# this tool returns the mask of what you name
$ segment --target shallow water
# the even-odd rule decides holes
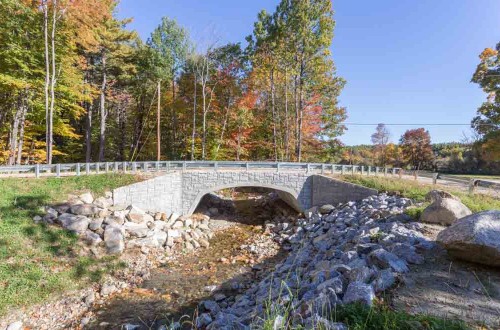
[[[216,292],[231,296],[238,294],[265,275],[277,263],[283,259],[286,253],[267,235],[263,234],[262,224],[263,220],[258,201],[254,199],[247,199],[243,196],[239,196],[235,201],[236,212],[220,217],[227,227],[218,231],[210,241],[210,247],[206,249],[199,249],[193,252],[179,253],[176,259],[163,267],[152,270],[150,279],[144,282],[142,287],[126,291],[113,298],[96,312],[97,316],[89,328],[112,329],[119,329],[126,323],[141,325],[143,329],[179,320],[184,323],[184,328],[189,328],[196,311],[196,307],[200,301],[211,298]],[[257,255],[241,247],[256,241],[268,247],[265,254]],[[103,322],[107,322],[106,326],[98,326]]]

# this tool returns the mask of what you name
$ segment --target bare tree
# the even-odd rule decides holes
[[[371,135],[371,141],[375,146],[375,150],[379,155],[380,165],[385,166],[387,161],[386,148],[388,141],[389,143],[390,133],[385,124],[379,123],[376,128],[376,132]]]

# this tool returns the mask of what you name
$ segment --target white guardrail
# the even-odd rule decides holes
[[[237,169],[249,171],[250,170],[272,170],[277,172],[286,171],[298,171],[319,173],[344,174],[391,175],[402,174],[401,169],[397,168],[378,167],[355,165],[347,165],[320,163],[269,162],[250,162],[228,161],[142,161],[140,162],[107,162],[85,163],[51,164],[18,165],[12,166],[0,166],[0,177],[48,177],[75,176],[105,173],[126,173],[170,171],[203,170],[233,170]]]

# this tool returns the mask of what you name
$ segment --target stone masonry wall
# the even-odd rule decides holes
[[[375,190],[348,183],[323,176],[304,173],[290,172],[245,171],[187,171],[169,173],[153,179],[123,187],[114,190],[113,195],[114,203],[127,205],[132,204],[144,210],[170,213],[189,214],[193,213],[204,194],[227,188],[249,186],[272,188],[277,190],[283,200],[299,210],[305,210],[313,206],[358,200],[377,193]]]
[[[173,172],[145,181],[118,188],[113,191],[113,199],[115,204],[124,205],[134,205],[145,210],[169,213],[173,211],[177,212],[182,209],[182,173],[178,172]]]

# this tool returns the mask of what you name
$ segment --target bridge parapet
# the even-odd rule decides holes
[[[195,210],[203,196],[209,193],[223,189],[238,187],[262,187],[274,189],[279,193],[283,200],[299,211],[305,210],[313,206],[331,203],[331,204],[360,199],[377,193],[377,191],[331,178],[306,172],[294,171],[282,171],[278,172],[261,170],[220,170],[216,171],[210,170],[185,171],[168,173],[146,181],[115,189],[113,193],[115,204],[133,204],[143,209],[152,211],[173,212],[181,214],[192,214]]]

